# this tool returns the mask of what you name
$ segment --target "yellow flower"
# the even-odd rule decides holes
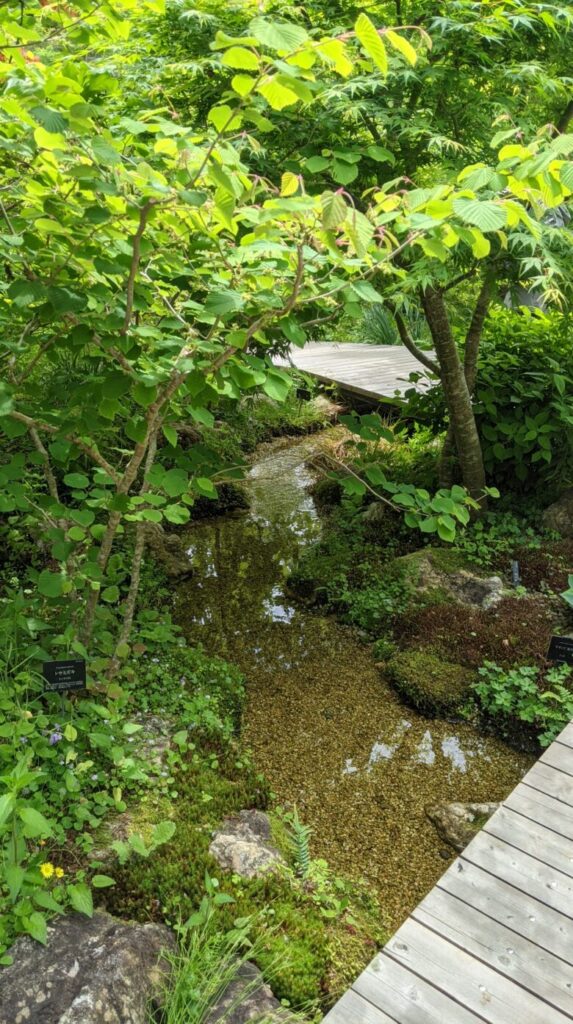
[[[53,864],[49,862],[44,862],[40,867],[40,871],[42,875],[45,879],[51,878],[54,873],[54,868]]]
[[[60,867],[56,867],[55,870],[55,876],[58,878],[62,878],[64,875],[64,870]]]

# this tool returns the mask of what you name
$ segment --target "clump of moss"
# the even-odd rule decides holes
[[[475,674],[464,666],[443,660],[440,656],[426,650],[410,650],[398,653],[390,661],[387,666],[388,677],[399,694],[420,711],[431,716],[444,716],[459,713],[469,697]]]
[[[395,626],[395,637],[400,641],[416,647],[423,647],[430,641],[433,649],[447,656],[454,649],[459,662],[469,667],[478,668],[487,660],[505,666],[544,662],[553,628],[554,615],[547,601],[542,598],[510,598],[502,599],[494,608],[486,611],[453,603],[425,606],[409,612]]]

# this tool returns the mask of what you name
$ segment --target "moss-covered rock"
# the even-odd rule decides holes
[[[387,664],[386,671],[393,686],[401,696],[421,712],[434,716],[444,716],[459,713],[470,694],[472,684],[475,679],[475,673],[461,665],[450,662],[427,650],[407,650],[395,655]]]

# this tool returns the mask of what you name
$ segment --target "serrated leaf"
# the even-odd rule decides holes
[[[244,304],[241,294],[235,291],[229,289],[225,291],[219,291],[210,293],[205,302],[205,307],[208,312],[217,315],[222,315],[239,310]]]
[[[359,211],[353,210],[344,223],[345,229],[352,246],[357,256],[360,257],[364,256],[366,252],[374,234],[374,227],[367,217]]]
[[[168,842],[173,836],[176,830],[176,826],[174,822],[169,820],[163,820],[154,827],[152,835],[152,841],[154,845],[162,845]]]
[[[234,76],[231,82],[232,89],[240,96],[244,97],[252,91],[256,83],[256,79],[251,77],[248,75],[241,74]]]
[[[453,203],[453,210],[464,222],[474,225],[482,231],[494,231],[505,226],[507,217],[505,209],[493,201],[473,199],[465,197],[457,197]]]
[[[226,104],[213,107],[209,112],[207,118],[209,122],[213,124],[218,133],[237,130],[241,126],[242,120],[241,116]]]
[[[321,196],[322,216],[322,222],[326,230],[332,230],[345,221],[348,212],[348,208],[343,196],[338,193],[326,192]]]
[[[332,176],[336,182],[345,185],[350,183],[358,177],[358,170],[357,165],[334,159],[332,163]]]
[[[417,63],[417,54],[415,49],[407,39],[393,30],[387,29],[385,33],[385,37],[392,46],[405,57],[409,64],[413,66]]]
[[[253,36],[264,46],[281,53],[289,53],[298,49],[306,43],[309,37],[304,28],[295,24],[272,21],[262,18],[256,18],[249,24],[249,33]]]
[[[281,188],[280,192],[281,196],[289,196],[293,195],[298,191],[300,182],[298,176],[291,172],[285,172],[281,178]]]
[[[47,944],[47,924],[44,915],[39,912],[34,912],[28,916],[22,918],[23,927],[30,936],[43,945]]]
[[[366,14],[362,13],[359,16],[355,24],[355,33],[364,50],[373,61],[383,75],[387,75],[388,63],[386,50],[378,32],[373,24]]]
[[[259,61],[256,55],[252,51],[240,46],[232,46],[224,52],[221,61],[225,66],[239,70],[258,71],[259,67]]]
[[[295,92],[281,84],[275,77],[267,79],[258,86],[257,90],[267,101],[273,110],[281,110],[298,102],[298,97]]]

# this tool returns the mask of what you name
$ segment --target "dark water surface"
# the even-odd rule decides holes
[[[281,803],[296,802],[302,819],[314,827],[313,855],[326,857],[336,872],[368,880],[377,891],[390,928],[396,928],[445,870],[444,845],[425,815],[424,806],[445,801],[500,800],[516,785],[532,759],[515,752],[497,740],[480,735],[472,726],[427,719],[402,704],[383,678],[369,650],[351,629],[301,608],[285,593],[285,577],[303,546],[319,535],[320,525],[307,488],[313,479],[304,463],[323,443],[320,435],[290,444],[270,446],[252,467],[248,484],[252,510],[246,515],[191,527],[185,540],[194,575],[179,588],[176,615],[189,640],[239,665],[248,679],[248,701],[243,732],[258,767],[265,772]]]

